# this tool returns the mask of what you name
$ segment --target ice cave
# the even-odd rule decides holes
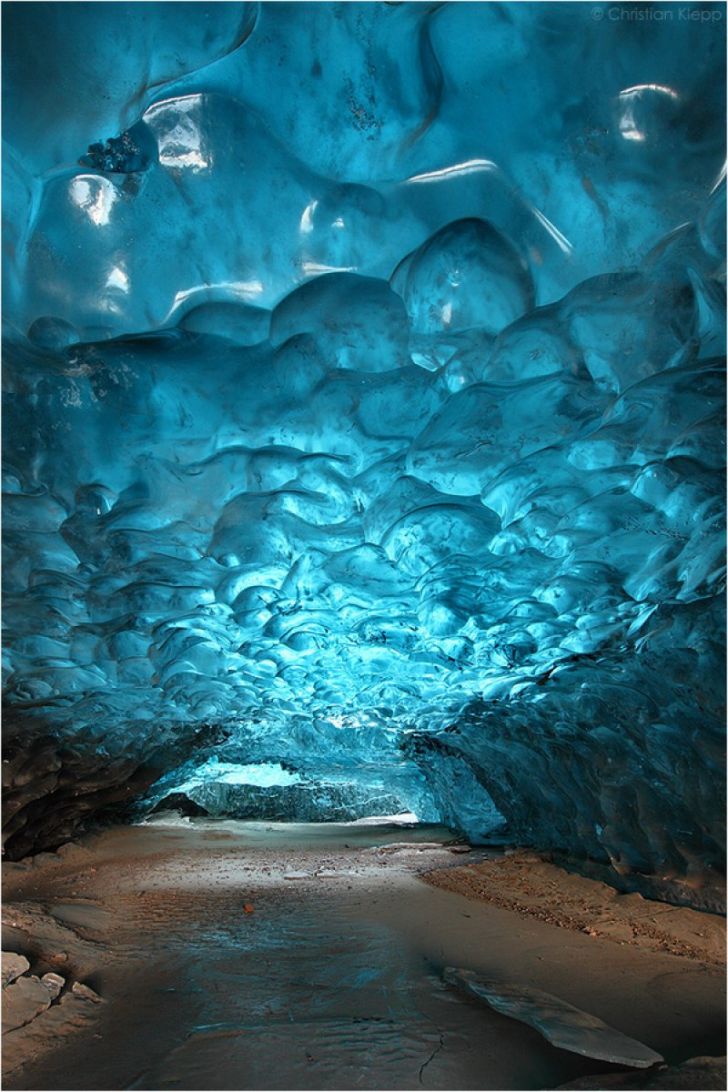
[[[725,7],[722,3],[448,2],[78,2],[5,0],[3,14],[3,837],[6,881],[3,970],[7,1089],[724,1088],[720,974],[725,864]]]

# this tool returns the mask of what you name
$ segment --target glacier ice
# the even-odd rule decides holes
[[[402,261],[392,275],[392,285],[405,302],[412,329],[417,333],[431,334],[476,328],[495,335],[533,306],[533,287],[527,263],[514,246],[489,223],[476,217],[448,224]]]
[[[470,970],[448,967],[443,970],[443,979],[448,985],[489,1005],[498,1012],[531,1026],[556,1047],[613,1063],[638,1068],[648,1068],[665,1061],[662,1056],[644,1044],[606,1024],[599,1018],[564,1001],[560,998],[525,984],[498,981],[480,977]]]
[[[561,4],[185,4],[87,4],[5,4],[4,373],[5,690],[10,806],[6,812],[10,853],[56,842],[101,806],[127,804],[154,783],[147,806],[193,785],[215,811],[269,806],[300,815],[358,814],[374,799],[484,839],[506,828],[512,838],[674,887],[689,901],[722,861],[724,346],[723,8],[686,4],[693,17],[646,25],[626,6]],[[298,782],[245,788],[221,773],[281,768]]]

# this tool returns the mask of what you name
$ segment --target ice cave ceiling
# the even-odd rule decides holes
[[[149,803],[184,789],[215,813],[334,817],[405,808],[478,837],[506,823],[510,837],[693,887],[721,862],[724,388],[724,6],[684,4],[657,20],[653,4],[409,3],[4,3],[4,579],[7,830],[12,855],[64,840],[84,817],[150,792]]]

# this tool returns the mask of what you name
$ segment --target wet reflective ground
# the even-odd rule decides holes
[[[553,1087],[582,1075],[616,1068],[550,1048],[534,1031],[463,998],[442,984],[441,971],[448,961],[506,973],[558,986],[576,1004],[609,981],[598,1014],[663,1051],[669,1031],[666,1009],[679,986],[688,1019],[701,1020],[700,1004],[677,982],[653,1000],[658,1017],[640,1017],[656,968],[678,974],[689,987],[691,969],[672,957],[648,957],[584,938],[428,887],[415,876],[416,869],[463,860],[429,844],[433,833],[351,829],[291,834],[252,828],[241,838],[245,824],[227,824],[228,829],[135,829],[100,838],[83,869],[44,879],[26,892],[44,912],[96,945],[97,969],[85,978],[106,1000],[94,1029],[76,1033],[5,1082],[8,1089],[532,1089]],[[426,839],[425,846],[405,845],[407,838]],[[628,978],[637,968],[639,986]]]

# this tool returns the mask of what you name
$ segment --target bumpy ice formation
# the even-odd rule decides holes
[[[185,790],[214,813],[333,818],[404,809],[482,838],[506,825],[509,837],[684,887],[689,893],[721,862],[724,316],[723,8],[698,3],[662,23],[636,18],[636,5],[330,4],[184,4],[65,4],[5,4],[5,574],[8,848],[15,855],[64,840],[84,817],[149,792],[148,807]]]

